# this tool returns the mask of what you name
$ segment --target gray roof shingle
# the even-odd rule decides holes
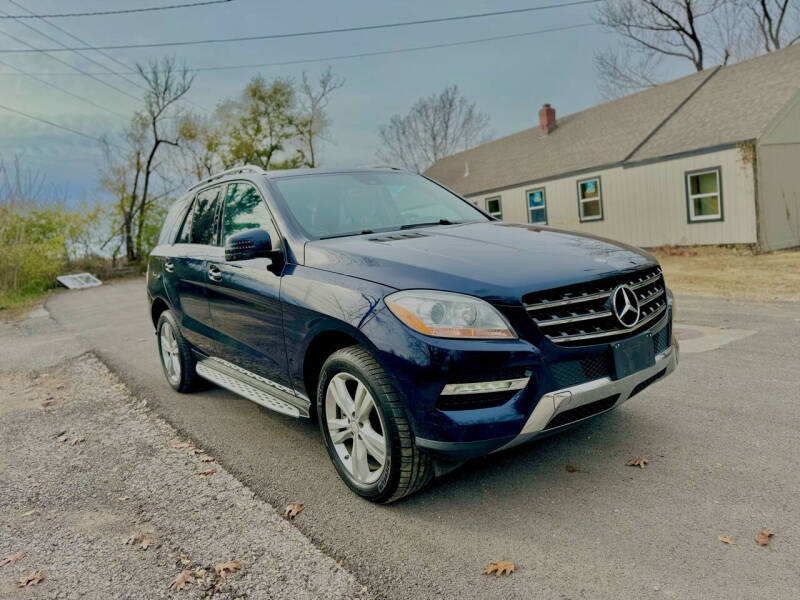
[[[778,113],[800,89],[800,46],[793,46],[773,53],[725,67],[710,69],[557,119],[556,128],[546,135],[537,126],[447,157],[438,161],[426,171],[426,175],[465,195],[513,186],[550,178],[575,171],[656,158],[758,138]]]

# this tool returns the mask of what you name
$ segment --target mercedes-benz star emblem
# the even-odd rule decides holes
[[[636,293],[627,285],[622,284],[615,288],[611,297],[613,311],[617,319],[624,327],[629,328],[634,326],[639,321],[640,313],[640,305]]]

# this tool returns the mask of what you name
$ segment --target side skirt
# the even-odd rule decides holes
[[[196,352],[197,363],[196,371],[199,376],[273,411],[295,417],[309,417],[310,400],[287,387],[246,370],[238,366],[218,358],[205,356]]]

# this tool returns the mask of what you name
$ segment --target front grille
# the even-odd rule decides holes
[[[565,346],[576,346],[609,342],[623,338],[655,321],[665,312],[667,305],[666,292],[660,267],[652,267],[633,273],[624,274],[585,283],[528,294],[522,299],[530,317],[545,337],[554,343]],[[625,283],[632,288],[638,298],[640,306],[640,319],[633,327],[626,327],[618,321],[611,308],[611,295],[615,288]]]
[[[550,368],[552,378],[557,389],[568,387],[604,377],[611,377],[612,373],[612,363],[606,355],[602,355],[580,360],[560,362],[552,364]]]
[[[634,387],[629,397],[631,398],[642,391],[647,387],[666,374],[666,369],[664,369],[647,379],[641,382]]]
[[[441,395],[437,402],[437,409],[448,411],[463,410],[470,410],[500,406],[512,398],[516,394],[521,390],[504,390],[497,392],[492,392],[465,394]]]
[[[559,413],[551,419],[544,430],[555,428],[595,415],[610,409],[615,405],[619,397],[617,394],[571,409]]]
[[[668,348],[669,344],[669,333],[668,331],[669,327],[665,325],[658,333],[653,336],[654,353],[657,355],[663,352]]]

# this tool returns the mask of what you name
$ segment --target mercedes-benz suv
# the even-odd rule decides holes
[[[172,205],[148,266],[148,297],[163,370],[170,385],[179,392],[191,391],[197,375],[285,415],[316,419],[334,467],[351,490],[373,501],[391,502],[417,490],[433,477],[472,457],[488,454],[555,432],[618,406],[676,368],[679,352],[672,334],[673,299],[656,260],[645,251],[594,236],[544,227],[497,221],[462,198],[423,176],[387,167],[335,171],[299,170],[268,172],[249,166],[223,172],[196,185]]]

